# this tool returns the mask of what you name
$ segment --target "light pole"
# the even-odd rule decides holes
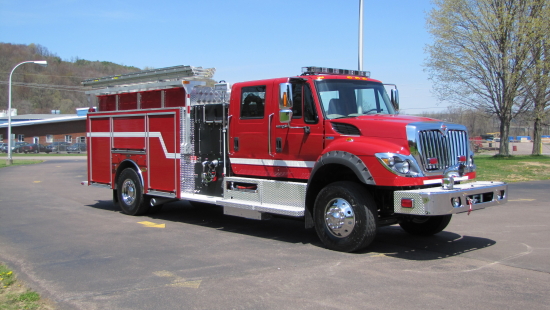
[[[358,66],[358,70],[361,71],[363,70],[363,0],[360,0],[359,7],[359,37]]]
[[[17,67],[23,64],[28,63],[33,63],[38,64],[43,66],[47,66],[47,61],[45,60],[40,60],[36,61],[25,61],[18,64],[11,70],[9,78],[8,95],[8,151],[8,157],[5,165],[9,165],[13,164],[12,155],[12,150],[11,145],[12,147],[11,126],[11,91],[12,77],[13,73]]]

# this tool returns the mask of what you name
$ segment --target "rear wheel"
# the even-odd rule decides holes
[[[426,236],[435,234],[440,232],[444,230],[450,222],[452,215],[448,215],[436,216],[412,216],[407,218],[399,224],[403,230],[411,234],[416,235],[422,235]]]
[[[376,235],[377,227],[376,215],[377,209],[374,201],[370,195],[363,186],[353,182],[344,181],[330,184],[320,191],[316,199],[314,209],[315,228],[318,236],[328,249],[345,252],[353,252],[364,248],[370,244]]]
[[[143,194],[143,190],[139,176],[135,170],[131,168],[127,168],[122,171],[118,179],[116,192],[118,200],[118,203],[124,213],[130,215],[140,215],[144,214],[149,210],[149,206]]]

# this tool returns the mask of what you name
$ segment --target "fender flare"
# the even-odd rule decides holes
[[[355,155],[351,153],[343,151],[331,151],[322,155],[319,159],[315,164],[313,168],[308,181],[308,185],[311,184],[312,180],[319,169],[324,166],[328,164],[339,164],[347,167],[353,171],[360,181],[365,184],[372,185],[376,184],[370,172],[367,167],[361,159]]]
[[[118,178],[121,172],[125,169],[129,167],[132,167],[137,173],[139,177],[141,185],[144,191],[145,191],[144,180],[141,170],[137,164],[132,160],[128,159],[126,159],[121,162],[120,163],[117,168],[114,183],[114,188],[116,191],[116,185],[118,182]]]

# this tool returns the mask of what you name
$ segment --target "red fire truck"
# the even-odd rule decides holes
[[[199,79],[212,76],[214,70],[186,65],[116,76],[87,80],[82,84],[93,88],[87,92],[91,107],[87,119],[88,179],[84,184],[109,188],[113,193],[113,200],[125,214],[138,215],[159,211],[163,204],[177,200],[204,202],[223,206],[224,214],[260,220],[277,216],[303,219],[306,227],[315,229],[321,241],[330,249],[349,252],[365,248],[373,241],[378,227],[397,224],[411,234],[430,235],[440,232],[448,225],[452,215],[502,204],[507,201],[507,184],[500,182],[466,182],[476,177],[474,160],[465,126],[421,117],[400,115],[397,87],[370,78],[369,72],[307,66],[299,76],[236,83],[230,89],[224,81],[208,87]]]

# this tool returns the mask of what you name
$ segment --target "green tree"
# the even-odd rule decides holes
[[[532,155],[541,155],[541,136],[543,129],[543,121],[549,112],[550,104],[550,2],[546,0],[533,1],[532,8],[533,27],[530,36],[532,40],[531,45],[531,56],[534,60],[534,64],[531,68],[530,78],[528,81],[528,99],[533,102],[533,146]]]
[[[536,4],[550,0],[433,0],[434,8],[428,13],[427,22],[428,29],[435,41],[426,47],[428,54],[426,66],[439,99],[483,110],[494,114],[499,118],[501,142],[499,151],[500,155],[509,155],[509,138],[510,122],[516,114],[524,112],[529,106],[530,102],[527,98],[529,86],[527,82],[532,67],[536,62],[532,56],[533,35],[540,32],[540,27],[534,20]]]

